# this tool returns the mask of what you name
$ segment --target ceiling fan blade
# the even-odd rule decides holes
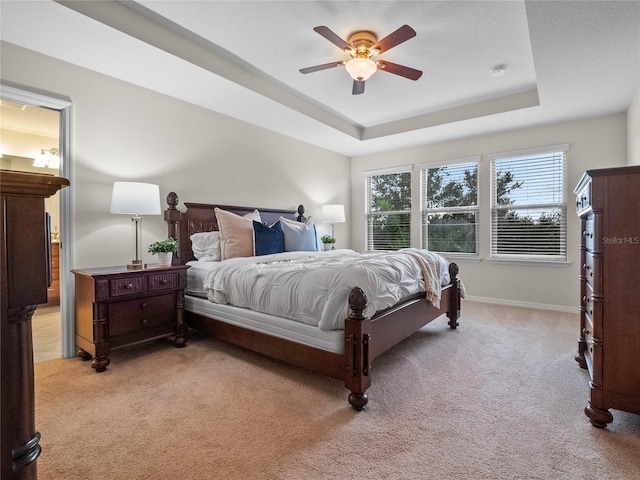
[[[414,29],[407,25],[404,25],[386,37],[379,41],[370,48],[373,50],[377,50],[379,55],[380,54],[416,36],[416,33]]]
[[[353,83],[352,94],[355,95],[363,94],[365,90],[365,83],[364,79],[363,81],[354,80]]]
[[[342,50],[352,50],[352,46],[350,45],[327,27],[325,26],[319,26],[312,29],[337,46]]]
[[[344,61],[338,61],[340,62],[335,62],[319,65],[314,66],[301,69],[299,71],[304,74],[310,73],[327,69],[346,65]]]
[[[421,76],[423,72],[415,69],[386,61],[381,61],[377,62],[378,71],[384,71],[404,77],[413,80],[418,80]]]

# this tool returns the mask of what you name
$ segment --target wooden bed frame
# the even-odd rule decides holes
[[[321,373],[345,382],[345,386],[350,391],[349,402],[354,409],[361,411],[368,402],[367,390],[371,384],[371,364],[374,359],[409,336],[428,323],[444,314],[449,318],[448,324],[452,330],[458,326],[460,307],[460,286],[457,278],[458,266],[454,263],[449,264],[451,283],[442,289],[440,309],[426,300],[424,292],[404,299],[395,305],[370,317],[363,314],[367,304],[367,297],[359,287],[352,288],[349,298],[350,315],[345,321],[343,354],[334,353],[237,326],[192,312],[186,311],[185,318],[189,326],[216,338],[307,369]],[[174,256],[173,264],[183,264],[195,259],[192,252],[190,237],[193,233],[218,230],[214,206],[241,215],[251,212],[256,208],[196,203],[184,203],[186,212],[177,210],[178,196],[172,191],[167,197],[168,209],[163,213],[168,225],[168,236],[178,239],[179,250]],[[305,222],[304,208],[301,204],[296,214],[286,209],[257,208],[264,223],[274,223],[280,216]]]

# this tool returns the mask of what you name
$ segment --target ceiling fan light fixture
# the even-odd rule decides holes
[[[360,81],[365,81],[371,77],[373,73],[377,70],[377,66],[375,62],[368,58],[353,58],[346,63],[345,67],[350,76],[355,80]]]

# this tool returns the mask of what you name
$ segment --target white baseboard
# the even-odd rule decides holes
[[[579,314],[579,307],[573,307],[526,302],[492,298],[471,296],[467,295],[463,300],[481,303],[487,303],[494,304],[517,307],[538,309],[554,311],[565,313]]]

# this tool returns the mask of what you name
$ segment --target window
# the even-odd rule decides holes
[[[493,156],[491,163],[491,259],[567,262],[566,239],[566,157],[567,145],[524,152],[515,152]]]
[[[478,256],[478,161],[461,163],[437,167],[421,168],[421,199],[422,248],[435,252],[463,256]]]
[[[366,245],[368,250],[395,250],[410,247],[411,187],[411,167],[403,167],[392,171],[368,172],[366,178],[366,221],[367,225],[366,236]]]

